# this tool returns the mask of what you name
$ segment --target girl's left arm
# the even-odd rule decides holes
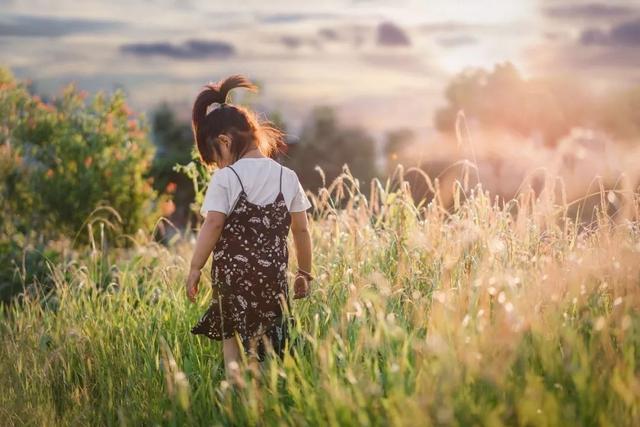
[[[190,270],[187,278],[187,282],[186,286],[187,296],[190,301],[195,303],[198,290],[198,284],[200,277],[200,271],[204,266],[210,254],[213,250],[223,229],[226,216],[225,214],[217,211],[209,211],[200,230],[190,265]]]

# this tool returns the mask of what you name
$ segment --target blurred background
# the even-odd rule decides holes
[[[625,194],[640,185],[640,3],[633,1],[424,1],[228,2],[100,0],[70,1],[0,0],[0,55],[2,68],[2,204],[12,207],[13,221],[4,221],[4,234],[37,228],[40,241],[64,232],[73,236],[92,223],[86,218],[109,211],[129,232],[158,223],[153,211],[169,219],[179,231],[198,222],[195,206],[202,188],[194,188],[195,175],[209,176],[191,163],[191,176],[173,167],[192,161],[191,104],[204,85],[239,72],[261,86],[258,95],[235,90],[234,101],[249,106],[287,131],[288,150],[277,159],[297,171],[305,188],[312,192],[337,177],[346,163],[367,195],[371,178],[388,179],[402,164],[416,200],[434,196],[421,171],[440,183],[443,204],[449,204],[454,183],[467,167],[467,176],[506,202],[527,186],[539,191],[548,182],[547,173],[563,179],[558,195],[568,201],[585,201],[601,186],[607,190],[612,215],[623,208]],[[581,204],[588,221],[591,212]]]

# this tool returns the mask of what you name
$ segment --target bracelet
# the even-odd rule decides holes
[[[314,280],[314,278],[310,273],[298,268],[297,274],[295,275],[304,277],[308,280],[306,281],[310,281]]]

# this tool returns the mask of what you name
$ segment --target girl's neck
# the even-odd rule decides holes
[[[262,155],[262,154],[258,148],[255,148],[251,150],[246,152],[243,156],[239,157],[239,159],[237,160],[244,158],[266,158],[266,156]]]

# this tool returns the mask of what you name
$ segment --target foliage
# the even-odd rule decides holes
[[[314,244],[315,285],[310,300],[295,301],[294,357],[267,360],[257,371],[242,363],[239,377],[224,379],[221,347],[187,332],[209,305],[210,287],[203,286],[197,305],[187,303],[184,285],[193,246],[185,241],[170,249],[138,236],[135,246],[113,256],[113,286],[102,288],[96,266],[102,251],[53,268],[57,294],[44,298],[25,295],[21,305],[0,310],[0,351],[12,357],[0,359],[1,401],[5,423],[12,425],[27,419],[33,424],[164,425],[414,425],[507,425],[637,425],[640,421],[639,365],[640,337],[640,264],[640,193],[630,198],[635,216],[617,225],[601,210],[595,223],[582,229],[566,214],[567,208],[546,194],[539,197],[526,190],[511,202],[500,206],[480,187],[469,190],[458,184],[453,212],[447,212],[436,198],[430,204],[412,201],[401,172],[397,181],[373,181],[371,195],[365,199],[347,171],[313,197],[316,213],[309,224]],[[346,200],[346,210],[333,208]]]
[[[23,83],[17,82],[6,69],[0,72],[0,116],[2,133],[0,143],[2,160],[0,200],[9,210],[9,217],[17,232],[25,234],[30,230],[36,229],[44,240],[62,235],[73,236],[79,233],[86,224],[101,216],[125,233],[134,233],[141,227],[148,230],[155,221],[152,203],[154,196],[147,174],[153,154],[153,148],[147,137],[147,128],[144,117],[136,117],[126,104],[123,92],[118,89],[110,98],[100,91],[87,105],[85,101],[86,93],[77,90],[72,83],[63,89],[61,97],[51,104],[44,104],[38,97],[29,94]],[[113,210],[117,211],[117,216],[107,214]]]
[[[291,147],[291,154],[284,163],[296,171],[303,186],[314,192],[339,176],[344,165],[348,164],[351,174],[361,182],[368,182],[377,175],[375,149],[375,141],[362,128],[346,126],[339,122],[334,110],[329,107],[319,107],[314,109],[305,123],[300,136],[300,141]],[[316,167],[322,169],[324,176],[318,174]],[[363,193],[367,193],[369,189],[363,188]]]
[[[615,91],[602,96],[596,96],[573,76],[566,77],[525,79],[510,61],[496,65],[491,72],[481,68],[468,68],[456,75],[446,88],[445,94],[448,104],[434,114],[434,124],[439,131],[454,133],[457,112],[462,109],[466,116],[490,128],[506,129],[525,138],[540,132],[546,145],[553,146],[573,128],[582,126],[605,131],[616,139],[627,142],[640,137],[638,114],[640,103],[640,87]]]
[[[399,163],[401,158],[408,155],[409,149],[415,141],[415,133],[411,130],[407,128],[402,128],[387,132],[383,152],[386,163],[386,176],[391,176]]]
[[[186,164],[191,160],[190,149],[194,147],[192,131],[189,122],[178,120],[174,111],[164,102],[152,114],[152,139],[156,148],[156,152],[150,173],[153,178],[154,188],[158,193],[165,194],[171,197],[174,208],[171,212],[167,212],[175,225],[182,228],[192,217],[189,206],[193,203],[195,196],[191,179],[184,174],[173,169],[176,164]]]
[[[37,242],[29,247],[25,245],[26,240],[22,234],[13,234],[0,241],[0,302],[5,303],[10,301],[15,295],[24,290],[23,284],[38,287],[45,292],[53,287],[50,266],[62,263],[62,254],[54,248],[41,242]]]
[[[189,180],[194,192],[194,201],[190,206],[191,211],[194,213],[199,213],[201,204],[202,205],[207,186],[210,180],[211,175],[215,170],[215,166],[212,172],[210,167],[201,162],[199,153],[194,144],[191,149],[191,161],[186,164],[178,164],[174,165],[173,170],[184,175]]]

